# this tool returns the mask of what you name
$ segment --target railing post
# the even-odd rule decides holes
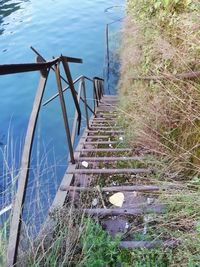
[[[78,128],[78,134],[80,133],[81,119],[81,113],[79,104],[77,98],[76,92],[74,86],[73,81],[69,67],[68,62],[67,63],[61,55],[63,67],[67,78],[68,80],[68,82],[71,92],[76,108],[78,115],[78,119],[79,123]]]
[[[99,98],[99,102],[101,99],[101,93],[100,82],[101,81],[97,80],[97,87]]]
[[[18,186],[13,206],[13,211],[11,223],[7,255],[7,267],[10,267],[15,265],[17,261],[17,257],[19,241],[20,232],[22,217],[23,206],[26,193],[30,164],[30,160],[33,142],[37,121],[39,113],[44,92],[48,75],[49,70],[48,70],[45,77],[41,76],[33,106],[29,121],[28,127],[26,135],[24,147],[22,156],[21,165],[18,181]]]
[[[95,88],[97,99],[98,104],[99,106],[100,99],[98,87],[98,82],[96,78],[95,81]]]
[[[73,148],[71,140],[70,130],[68,121],[66,107],[63,93],[62,88],[61,78],[60,76],[59,65],[57,64],[56,63],[55,68],[56,78],[57,84],[59,95],[62,111],[64,123],[66,133],[67,137],[69,150],[71,162],[73,164],[75,164],[74,154],[73,152]]]
[[[86,119],[87,129],[91,128],[89,126],[89,119],[87,106],[87,102],[86,91],[84,78],[82,78],[83,91],[84,99],[84,105],[85,109]]]
[[[97,96],[96,87],[95,79],[93,79],[93,90],[94,104],[94,111],[95,113],[95,108],[98,107],[98,100]]]
[[[78,118],[78,113],[76,109],[75,112],[75,113],[73,125],[71,137],[72,147],[74,144],[74,143],[76,131],[77,122]],[[79,84],[78,93],[78,95],[77,98],[79,104],[81,96],[82,82],[82,77]]]

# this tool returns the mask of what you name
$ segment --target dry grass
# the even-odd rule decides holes
[[[169,212],[165,215],[159,216],[152,221],[152,234],[156,236],[174,238],[181,242],[176,249],[169,250],[165,253],[171,254],[168,264],[163,266],[199,266],[200,243],[199,226],[200,216],[199,212],[200,190],[200,103],[200,80],[196,79],[192,81],[187,80],[171,81],[173,80],[151,81],[133,80],[132,77],[142,77],[156,75],[170,74],[175,75],[179,73],[190,72],[200,70],[199,49],[200,30],[199,17],[200,7],[198,1],[192,1],[186,7],[186,1],[177,1],[180,5],[175,12],[172,5],[168,9],[161,6],[157,9],[153,7],[155,3],[164,2],[155,0],[149,1],[144,0],[140,1],[130,0],[128,4],[128,14],[124,25],[123,40],[121,52],[121,77],[119,85],[120,103],[119,109],[122,120],[126,128],[127,138],[131,146],[140,153],[150,154],[156,158],[152,165],[157,167],[158,172],[154,178],[161,186],[167,180],[181,185],[180,189],[164,191],[159,197],[160,201],[168,204]]]
[[[181,175],[187,173],[194,175],[199,174],[200,152],[199,144],[200,138],[199,132],[200,122],[200,96],[199,92],[200,86],[199,81],[161,81],[157,82],[153,81],[133,81],[130,77],[139,77],[147,75],[175,74],[185,72],[191,72],[200,69],[198,58],[200,32],[197,22],[200,16],[195,12],[185,13],[184,13],[168,21],[169,25],[163,26],[160,21],[156,16],[148,20],[144,18],[144,24],[141,20],[137,21],[133,21],[134,16],[130,14],[126,21],[124,33],[124,39],[121,56],[121,80],[119,85],[120,91],[121,107],[122,113],[126,114],[128,121],[128,130],[131,142],[133,146],[141,146],[147,151],[166,156],[170,163],[170,169]]]

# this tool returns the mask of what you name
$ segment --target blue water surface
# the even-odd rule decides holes
[[[105,25],[123,16],[123,7],[118,7],[124,4],[123,0],[26,0],[0,0],[0,64],[35,62],[35,54],[30,50],[30,46],[35,47],[46,59],[50,59],[54,56],[62,55],[83,58],[83,64],[70,64],[74,79],[81,74],[91,77],[96,76],[103,77],[103,72],[105,45]],[[26,198],[26,218],[39,220],[43,218],[40,213],[45,215],[52,201],[67,165],[68,150],[59,101],[57,99],[42,109],[39,117],[32,156],[32,161],[28,185],[28,192]],[[39,73],[30,73],[0,76],[0,148],[1,152],[0,161],[0,187],[1,199],[0,204],[1,208],[10,203],[13,193],[11,185],[17,178],[23,144],[30,114],[39,79]],[[44,97],[45,99],[57,92],[54,74],[51,73],[49,79]],[[71,128],[74,114],[74,107],[69,92],[65,95],[68,114]],[[92,98],[91,88],[88,83],[88,96]],[[112,9],[105,10],[112,6],[117,6]]]

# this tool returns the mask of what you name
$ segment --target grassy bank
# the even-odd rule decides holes
[[[119,88],[121,117],[126,128],[127,139],[137,154],[148,154],[152,156],[151,163],[156,169],[158,173],[153,177],[161,185],[168,181],[176,184],[177,188],[165,191],[160,195],[160,199],[169,205],[168,214],[152,220],[152,234],[156,236],[173,238],[177,240],[179,244],[176,248],[169,248],[162,253],[160,266],[200,266],[200,233],[199,229],[200,215],[199,209],[200,193],[200,177],[199,173],[200,165],[200,79],[181,79],[176,75],[188,73],[192,74],[200,69],[199,47],[200,31],[199,17],[200,5],[199,1],[141,0],[142,1],[130,0],[127,3],[127,15],[124,28],[121,55],[121,76]],[[168,260],[167,265],[164,264],[166,256]],[[138,266],[154,266],[146,264]],[[141,259],[146,255],[142,254]]]

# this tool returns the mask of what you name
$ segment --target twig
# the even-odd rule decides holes
[[[96,188],[100,196],[102,203],[102,204],[104,208],[104,209],[108,209],[107,208],[104,201],[101,190],[99,185],[97,185]]]

